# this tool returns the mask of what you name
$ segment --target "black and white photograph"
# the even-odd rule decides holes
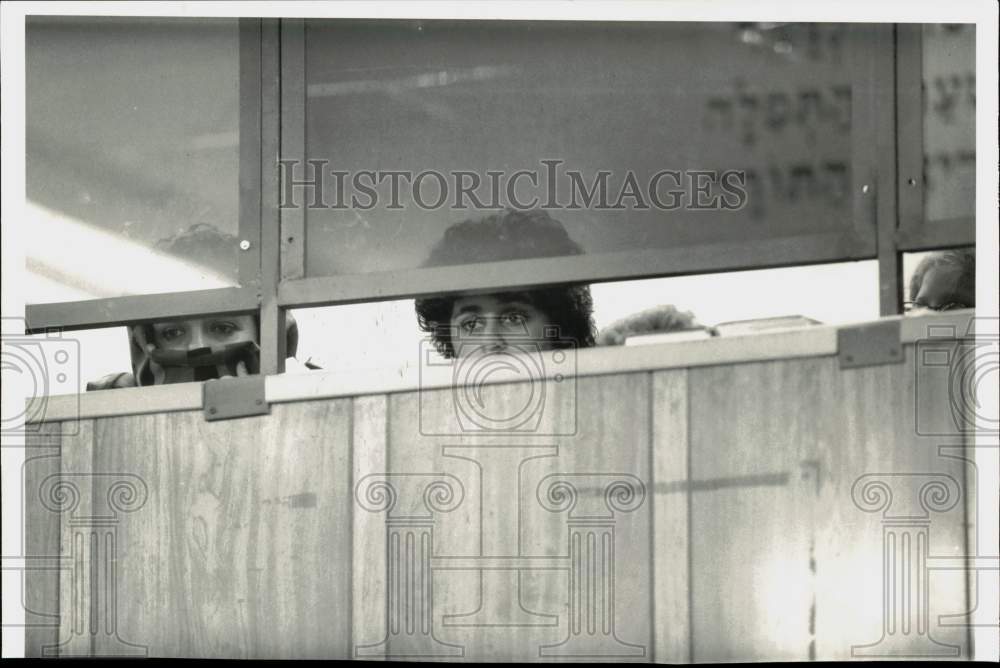
[[[361,660],[365,661],[682,663],[913,660],[997,661],[1000,656],[1000,298],[998,288],[997,2],[737,2],[733,0],[450,2],[2,2],[2,84],[2,657]]]

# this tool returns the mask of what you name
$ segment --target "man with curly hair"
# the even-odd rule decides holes
[[[924,257],[918,265],[910,279],[908,310],[914,311],[927,310],[941,311],[975,307],[975,249],[961,249],[931,253]]]
[[[419,327],[430,335],[437,351],[446,358],[454,358],[477,352],[498,352],[519,341],[528,341],[538,350],[594,346],[595,339],[592,299],[588,285],[567,285],[535,289],[421,298],[415,304]],[[435,266],[563,256],[583,254],[583,249],[570,238],[562,224],[541,210],[523,211],[507,210],[484,218],[466,220],[451,226],[432,250],[424,266]]]

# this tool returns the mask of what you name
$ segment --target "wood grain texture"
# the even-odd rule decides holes
[[[907,346],[907,363],[841,371],[835,358],[749,364],[691,371],[692,483],[705,489],[693,497],[693,581],[695,660],[756,657],[836,659],[853,657],[860,646],[879,642],[883,619],[883,514],[864,511],[851,497],[855,483],[865,474],[882,474],[893,489],[894,503],[911,503],[929,476],[944,476],[959,482],[965,477],[959,461],[939,457],[933,440],[914,435],[917,375],[911,346]],[[954,571],[930,574],[930,635],[938,642],[967,649],[962,630],[940,626],[936,618],[945,611],[960,611],[965,604],[964,573]],[[931,519],[930,555],[956,555],[964,548],[962,503]],[[923,656],[920,638],[912,638],[891,656]],[[947,402],[943,387],[927,387],[929,403]]]
[[[652,471],[652,548],[654,612],[654,649],[653,660],[657,662],[684,663],[691,661],[691,627],[689,553],[691,490],[689,484],[688,371],[683,369],[653,373],[652,416],[653,429],[651,445]]]
[[[149,488],[148,504],[121,521],[119,532],[119,590],[119,634],[126,641],[147,646],[151,656],[244,658],[251,657],[347,657],[350,625],[350,558],[350,402],[341,400],[275,406],[270,416],[206,424],[200,412],[107,419],[101,426],[100,468],[140,476]]]
[[[900,522],[891,518],[909,515],[926,518],[930,557],[953,557],[965,554],[964,465],[960,459],[940,456],[939,447],[945,444],[961,445],[961,437],[922,435],[917,432],[944,432],[951,421],[947,378],[928,376],[926,369],[915,361],[915,346],[905,346],[905,363],[832,373],[837,393],[831,399],[829,411],[840,428],[823,442],[818,454],[825,472],[820,498],[824,511],[816,527],[818,551],[817,612],[817,653],[824,658],[847,658],[871,652],[859,646],[877,643],[882,636],[882,593],[885,582],[892,579],[883,564],[882,532]],[[968,657],[969,647],[964,628],[942,626],[939,615],[964,611],[968,601],[965,589],[966,572],[932,570],[928,575],[929,601],[927,637],[911,631],[911,640],[897,649],[886,643],[877,651],[922,658],[948,657],[937,644],[951,645]],[[891,505],[883,511],[865,513],[852,498],[852,486],[866,473],[887,482],[892,493]],[[928,512],[918,497],[922,487],[931,480],[955,483],[946,512]],[[915,427],[920,422],[933,426],[929,429]]]
[[[585,378],[535,387],[545,401],[533,405],[528,386],[485,386],[477,397],[457,395],[449,389],[390,395],[388,469],[392,475],[432,474],[460,487],[463,501],[448,512],[433,514],[433,642],[427,642],[432,656],[459,656],[473,660],[535,660],[569,655],[584,659],[649,659],[651,639],[649,456],[649,376],[642,374]],[[595,512],[603,518],[596,526],[579,527],[577,558],[614,572],[605,582],[598,577],[576,582],[584,598],[572,604],[573,517]],[[639,482],[636,493],[644,496],[634,513],[612,513],[604,500],[607,486],[623,477]],[[577,498],[574,509],[548,510],[539,503],[551,475],[569,479]],[[579,609],[583,625],[607,622],[609,642],[585,644],[571,637],[570,616]],[[518,433],[503,433],[487,428],[504,417],[517,414],[530,406],[539,411]],[[403,658],[402,639],[390,644],[390,657]],[[603,618],[599,611],[604,600],[613,612]]]
[[[938,619],[941,624],[966,628],[970,657],[975,651],[973,626],[982,623],[982,619],[976,619],[980,601],[988,599],[989,575],[985,572],[973,569],[976,557],[990,555],[989,542],[981,537],[981,532],[989,533],[995,509],[988,507],[980,508],[978,487],[983,470],[989,474],[990,466],[981,466],[983,455],[989,452],[976,452],[976,432],[968,428],[961,436],[961,445],[954,446],[948,445],[939,447],[939,457],[955,460],[964,468],[963,486],[965,513],[965,564],[969,569],[965,578],[967,609],[957,613],[949,613]],[[965,405],[965,411],[971,412],[973,407]],[[914,360],[919,366],[919,357]]]
[[[89,532],[74,521],[93,514],[93,493],[88,477],[94,470],[94,420],[80,420],[72,434],[64,432],[61,442],[60,470],[56,477],[48,477],[48,484],[43,480],[42,499],[52,509],[64,508],[60,514],[60,541],[64,567],[60,572],[59,603],[60,619],[58,657],[81,657],[94,655],[94,644],[90,630],[98,626],[98,609],[90,586],[93,564],[89,542]],[[57,483],[67,487],[60,487],[60,492],[55,491]]]
[[[351,525],[351,403],[348,399],[272,407],[272,415],[266,430],[260,435],[261,449],[253,467],[261,474],[259,531],[257,536],[258,564],[267,564],[260,576],[261,594],[258,605],[259,624],[254,631],[265,639],[257,657],[345,658],[350,655],[352,530]]]
[[[23,554],[26,568],[22,580],[25,617],[25,657],[41,657],[45,647],[54,648],[58,643],[59,621],[59,568],[61,525],[60,515],[46,508],[41,501],[42,482],[51,475],[58,474],[61,468],[60,445],[62,424],[57,422],[39,424],[37,432],[25,434],[25,458],[22,468],[23,498],[22,514],[23,518]]]
[[[905,363],[841,371],[833,355],[545,381],[543,385],[488,385],[479,394],[443,389],[274,405],[269,416],[209,423],[196,411],[82,421],[77,435],[63,437],[59,473],[79,486],[79,504],[62,514],[58,539],[74,568],[63,571],[59,582],[60,640],[73,653],[113,654],[143,650],[152,656],[541,660],[579,659],[657,661],[851,658],[884,640],[883,596],[888,576],[882,536],[895,532],[897,555],[927,539],[929,574],[915,586],[929,588],[928,630],[909,633],[895,655],[953,647],[968,657],[968,576],[953,564],[976,547],[967,541],[966,513],[975,478],[953,408],[949,371],[927,363],[918,343],[905,345]],[[110,484],[123,477],[147,494],[141,507],[118,509],[88,530],[85,520],[108,508]],[[857,485],[876,476],[892,494],[890,511],[858,498]],[[504,417],[537,410],[517,431],[491,430]],[[895,513],[915,515],[923,527],[900,529]],[[934,480],[955,497],[920,496]],[[43,532],[28,536],[42,547],[56,538]],[[115,539],[91,549],[91,534]],[[918,562],[895,560],[897,574]],[[44,581],[30,595],[46,599]],[[632,498],[616,482],[634,486]]]
[[[360,507],[356,497],[357,485],[367,476],[387,472],[387,396],[359,397],[353,400],[352,482],[351,486],[352,494],[351,503],[353,527],[352,627],[351,650],[352,658],[360,646],[372,641],[372,635],[385,627],[386,618],[385,583],[386,579],[385,524],[384,517]],[[370,652],[366,658],[376,659],[379,652]]]
[[[830,360],[812,359],[713,367],[689,371],[690,396],[692,600],[693,654],[694,661],[729,661],[761,657],[780,660],[809,659],[809,626],[811,599],[810,544],[809,533],[815,518],[815,480],[802,480],[809,472],[803,463],[810,458],[810,445],[823,428],[821,388],[814,375]]]
[[[138,476],[147,484],[148,496],[145,506],[120,522],[118,529],[118,634],[122,640],[146,647],[151,656],[208,657],[238,658],[252,655],[246,612],[240,609],[239,600],[250,601],[248,563],[237,558],[249,542],[255,474],[251,469],[254,457],[245,456],[258,446],[255,439],[247,439],[246,423],[254,423],[258,430],[263,427],[261,419],[206,424],[200,412],[179,413],[100,419],[101,447],[97,457],[101,470]]]

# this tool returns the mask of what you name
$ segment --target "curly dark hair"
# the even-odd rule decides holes
[[[623,345],[628,337],[650,333],[671,332],[697,329],[699,325],[690,311],[679,311],[674,305],[660,305],[626,317],[616,321],[600,332],[598,339],[598,345],[605,346]]]
[[[571,239],[561,223],[540,210],[521,211],[509,209],[480,219],[469,219],[450,226],[431,252],[424,266],[433,266],[561,256],[583,254],[583,249]],[[533,305],[545,314],[556,327],[554,347],[592,347],[595,343],[595,328],[592,315],[593,305],[589,287],[586,283],[525,290],[497,292],[490,295],[504,301],[521,301]],[[417,298],[415,308],[420,329],[429,334],[437,351],[446,358],[455,358],[450,324],[455,301],[462,295]]]
[[[975,267],[976,257],[974,248],[942,251],[929,254],[921,260],[910,279],[909,290],[909,299],[914,300],[920,292],[925,274],[931,269],[938,266],[948,266],[955,267],[961,270],[956,288],[957,293],[971,295],[972,301],[968,306],[974,306],[975,292]]]

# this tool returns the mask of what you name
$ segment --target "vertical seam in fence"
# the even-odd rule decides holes
[[[687,523],[688,601],[688,659],[692,664],[695,660],[694,600],[694,592],[693,533],[692,529],[693,511],[692,481],[693,453],[692,445],[693,439],[693,426],[691,422],[691,399],[692,385],[689,369],[684,369],[684,383],[683,392],[685,399],[685,438],[686,442],[683,447],[687,449],[684,498],[686,503]]]
[[[349,512],[347,526],[349,558],[347,559],[349,572],[348,583],[347,640],[346,647],[348,659],[352,658],[354,653],[354,589],[355,585],[354,554],[355,540],[354,525],[357,508],[354,493],[356,483],[355,476],[355,455],[356,447],[354,430],[355,426],[355,411],[357,407],[356,397],[349,397],[348,402],[348,423],[347,427],[349,456],[346,458],[349,463],[348,474],[348,498]]]
[[[649,521],[648,544],[650,584],[649,590],[650,594],[649,599],[651,627],[649,640],[650,645],[650,661],[656,663],[657,636],[658,622],[656,612],[656,599],[657,595],[656,578],[656,493],[656,450],[657,446],[654,415],[655,401],[655,380],[653,371],[646,372],[647,380],[647,416],[648,470],[647,483],[649,491]]]

